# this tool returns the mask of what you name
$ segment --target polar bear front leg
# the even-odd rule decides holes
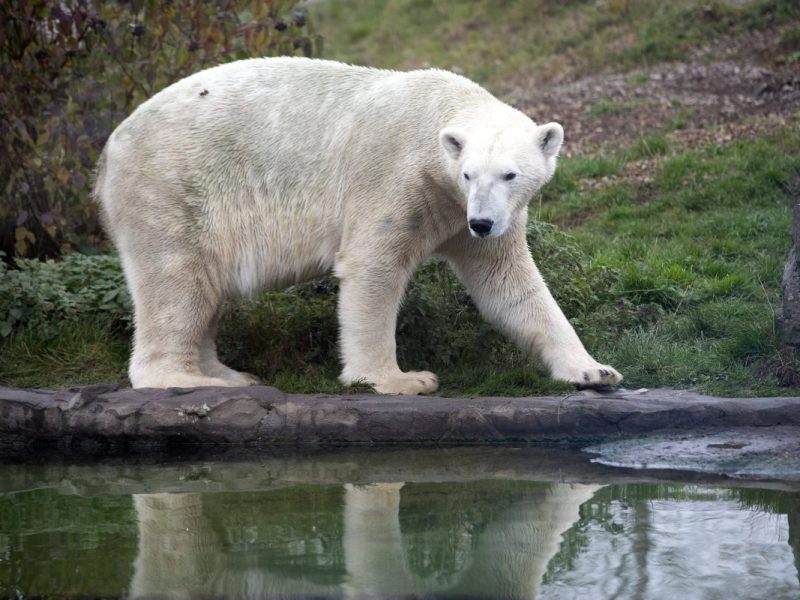
[[[497,238],[477,239],[464,233],[449,241],[439,250],[447,256],[470,295],[486,319],[515,340],[525,349],[540,359],[553,378],[589,387],[598,387],[618,384],[623,378],[614,368],[600,363],[590,356],[551,294],[532,259],[525,236],[525,226],[523,221],[514,225],[502,236]]]
[[[411,395],[433,393],[439,388],[437,375],[426,371],[402,372],[397,364],[395,335],[397,314],[405,287],[411,272],[386,260],[382,263],[372,261],[368,264],[337,264],[336,272],[340,279],[339,307],[340,339],[343,370],[339,379],[345,386],[362,380],[371,383],[377,393]]]

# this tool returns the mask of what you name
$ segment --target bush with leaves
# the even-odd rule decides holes
[[[66,255],[60,260],[15,259],[13,270],[4,261],[0,261],[0,336],[7,337],[18,327],[25,326],[44,338],[52,334],[54,325],[60,326],[64,321],[76,321],[93,316],[105,317],[110,325],[120,324],[127,329],[131,321],[131,303],[118,258],[113,255],[89,256],[74,252]]]
[[[295,10],[297,0],[138,0],[102,2],[91,0],[8,0],[3,3],[3,17],[0,21],[0,188],[0,248],[7,256],[54,257],[71,248],[96,246],[103,239],[89,195],[93,168],[110,132],[138,104],[171,83],[200,69],[240,58],[301,53],[308,56],[319,53],[320,40],[310,32],[304,13]]]

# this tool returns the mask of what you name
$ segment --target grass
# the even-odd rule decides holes
[[[57,323],[48,335],[44,336],[32,328],[22,328],[0,344],[0,384],[26,388],[59,388],[82,384],[105,383],[128,385],[126,369],[129,347],[129,332],[116,330],[107,319],[85,316],[77,320]]]
[[[546,0],[394,0],[328,0],[313,4],[309,9],[316,27],[325,39],[325,57],[347,62],[387,68],[417,68],[432,65],[460,72],[500,93],[509,92],[520,75],[533,73],[539,81],[609,69],[626,70],[659,62],[684,58],[690,50],[726,34],[735,34],[795,19],[800,15],[800,7],[792,0],[758,0],[748,3],[698,0],[677,0],[671,3],[652,0],[597,2],[590,0],[551,2]],[[787,52],[794,48],[796,35],[790,31],[785,34]]]
[[[630,161],[653,159],[666,154],[669,150],[669,142],[664,136],[658,133],[653,133],[642,136],[635,141],[627,151],[626,158]]]
[[[676,153],[652,164],[655,181],[649,188],[623,182],[590,191],[581,190],[570,177],[573,167],[565,159],[564,180],[557,183],[565,193],[563,199],[548,195],[541,205],[541,218],[567,221],[582,210],[600,208],[570,232],[592,260],[620,274],[610,294],[617,300],[593,315],[584,315],[588,337],[597,352],[626,375],[628,385],[696,387],[707,392],[726,394],[781,393],[764,366],[779,354],[774,314],[779,302],[781,272],[790,243],[791,207],[795,201],[792,180],[800,171],[800,138],[787,130],[752,140],[741,140],[726,146]],[[631,161],[658,148],[658,155],[669,151],[651,141],[635,144],[623,154]]]

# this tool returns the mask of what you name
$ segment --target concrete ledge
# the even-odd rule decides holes
[[[287,394],[271,387],[132,390],[100,385],[55,392],[0,388],[0,451],[3,455],[40,453],[48,449],[66,453],[95,455],[186,451],[214,447],[236,447],[262,449],[288,446],[315,447],[401,445],[420,446],[516,444],[584,446],[596,442],[644,435],[655,432],[800,425],[800,398],[767,398],[735,399],[708,397],[685,391],[653,390],[642,393],[621,391],[605,394],[585,392],[559,397],[507,398],[456,398],[361,395],[342,396]]]

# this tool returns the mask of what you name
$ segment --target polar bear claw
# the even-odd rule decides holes
[[[575,384],[578,388],[606,387],[615,386],[621,383],[623,376],[615,369],[607,365],[598,364],[587,367],[570,369],[563,372],[554,371],[553,378]]]

